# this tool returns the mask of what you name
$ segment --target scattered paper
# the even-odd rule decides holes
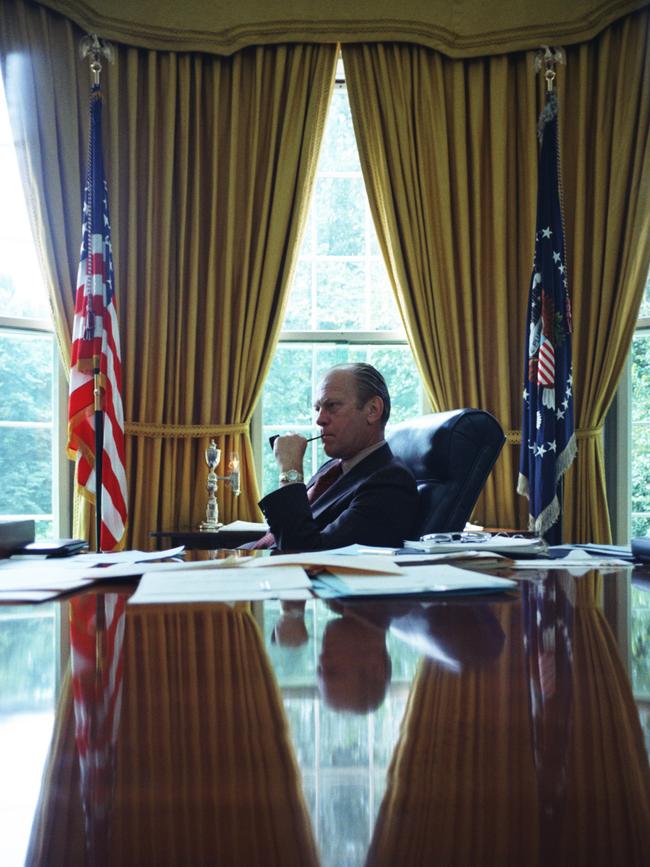
[[[491,592],[513,589],[517,586],[515,581],[455,567],[444,564],[425,566],[410,566],[400,569],[400,576],[339,574],[335,573],[319,577],[319,581],[343,596],[397,595],[418,593]]]
[[[631,562],[610,557],[600,557],[589,554],[582,550],[573,550],[563,558],[524,560],[515,560],[510,564],[510,568],[534,570],[568,570],[575,575],[579,575],[596,568],[602,572],[618,570],[623,568],[628,569],[633,569],[635,565]]]
[[[384,555],[353,555],[347,556],[326,551],[278,555],[265,558],[242,558],[241,563],[243,568],[279,567],[289,565],[297,565],[313,570],[321,568],[343,573],[344,572],[379,574],[399,574],[401,568]]]
[[[76,566],[102,566],[112,564],[124,564],[139,563],[165,559],[178,556],[184,552],[185,546],[181,545],[176,547],[160,551],[148,552],[137,550],[123,551],[112,553],[104,553],[98,552],[81,554],[61,560],[67,565]]]
[[[247,572],[240,569],[154,571],[143,574],[136,592],[128,599],[129,604],[141,604],[211,602],[281,598],[294,599],[311,599],[311,584],[304,570],[298,566],[286,566],[282,568],[261,568]]]

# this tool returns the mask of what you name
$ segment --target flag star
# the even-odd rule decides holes
[[[546,452],[546,450],[544,444],[542,443],[538,448],[538,455],[539,457],[543,457]]]
[[[561,263],[558,267],[559,272],[563,275],[564,275],[565,270],[565,266],[562,264]]]
[[[557,446],[556,441],[551,441],[549,444],[549,451],[552,451],[556,453],[557,449]]]
[[[561,261],[561,254],[558,252],[554,251],[553,254],[553,259],[555,263],[557,263]]]
[[[568,404],[569,402],[566,398],[562,403],[562,405],[565,410],[568,409]]]
[[[556,419],[559,420],[564,418],[565,414],[565,410],[559,409],[559,407],[556,411]]]
[[[524,387],[523,394],[523,399],[524,401],[528,401],[529,394],[527,389],[525,388]]]
[[[569,385],[566,390],[566,396],[567,398],[572,396],[572,389],[570,385]]]
[[[548,227],[542,230],[542,237],[545,238],[550,239],[552,232],[550,227]]]

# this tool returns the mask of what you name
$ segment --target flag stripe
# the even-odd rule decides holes
[[[124,544],[127,518],[127,495],[121,365],[118,320],[114,301],[112,257],[107,185],[105,181],[101,148],[101,97],[98,85],[94,86],[91,95],[90,142],[82,228],[82,240],[78,273],[71,359],[68,429],[68,454],[76,460],[76,479],[79,490],[92,501],[96,502],[95,372],[97,370],[103,416],[103,444],[101,449],[102,489],[99,493],[102,519],[100,545],[102,550],[109,551]]]

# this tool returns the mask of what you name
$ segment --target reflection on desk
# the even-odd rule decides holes
[[[618,644],[599,602],[617,590],[622,605],[630,591],[629,575],[574,577],[555,571],[524,587],[513,599],[463,599],[424,603],[405,600],[326,604],[319,600],[282,608],[279,602],[128,608],[125,593],[84,594],[60,605],[63,622],[71,624],[71,660],[60,686],[53,734],[36,807],[25,817],[30,828],[28,865],[253,865],[495,865],[643,865],[650,850],[650,776],[638,711]],[[382,690],[369,701],[349,702],[350,693],[361,695],[375,660]],[[27,743],[14,747],[26,768],[33,749]],[[2,865],[24,864],[23,856]],[[1,828],[5,841],[14,828]]]

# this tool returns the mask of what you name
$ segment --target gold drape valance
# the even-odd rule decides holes
[[[591,39],[615,20],[646,5],[648,0],[549,0],[542,4],[534,0],[500,0],[490,3],[478,0],[404,0],[398,5],[392,0],[360,0],[352,5],[346,0],[332,0],[317,4],[310,0],[242,0],[234,4],[226,0],[160,0],[154,5],[148,0],[113,0],[109,5],[103,0],[37,0],[40,4],[63,14],[85,29],[125,44],[159,50],[190,51],[230,54],[244,47],[285,42],[410,42],[436,49],[452,57],[469,57],[531,49],[545,43],[568,45]]]

